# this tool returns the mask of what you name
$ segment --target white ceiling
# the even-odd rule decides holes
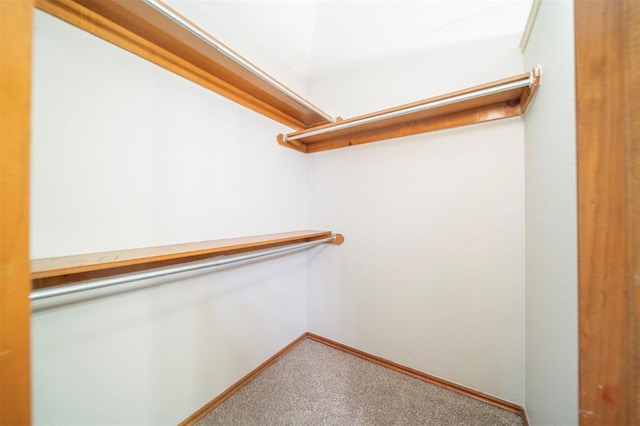
[[[325,74],[355,61],[390,56],[402,51],[419,50],[456,43],[511,34],[522,34],[531,5],[532,0],[401,0],[391,1],[345,0],[341,1],[319,0],[280,1],[264,0],[166,0],[169,4],[218,39],[255,62],[256,52],[276,58],[305,80]]]

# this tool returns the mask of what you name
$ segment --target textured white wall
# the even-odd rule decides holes
[[[35,25],[32,206],[32,258],[274,232],[311,227],[339,230],[348,237],[344,246],[319,248],[311,252],[210,274],[195,274],[155,287],[37,312],[33,319],[34,414],[36,424],[137,423],[177,423],[307,329],[389,359],[521,404],[525,403],[524,292],[524,128],[522,119],[507,120],[307,156],[279,147],[273,139],[284,127],[37,11]],[[535,424],[561,423],[561,411],[575,400],[575,317],[561,308],[575,309],[575,264],[570,205],[571,167],[567,143],[555,148],[556,127],[566,141],[573,104],[560,104],[554,117],[540,107],[562,78],[549,79],[549,73],[568,73],[572,52],[552,47],[555,36],[566,42],[570,13],[551,19],[549,9],[565,7],[543,2],[544,35],[538,23],[527,53],[525,68],[540,61],[545,67],[545,83],[527,118],[527,256],[527,407]],[[309,83],[309,96],[328,112],[346,117],[411,101],[522,72],[522,57],[517,48],[519,34],[474,43],[392,57],[380,62],[359,62]],[[548,166],[565,180],[557,191],[549,186],[555,179],[542,176]],[[536,212],[549,225],[553,214],[567,221],[548,229],[535,221]],[[552,396],[543,393],[564,374],[570,380]],[[554,264],[553,276],[547,280],[544,268]],[[563,150],[557,160],[553,148]]]
[[[52,17],[36,11],[33,91],[32,202],[32,256],[36,258],[277,232],[307,228],[308,188],[306,157],[277,145],[275,137],[284,127]],[[274,261],[266,261],[221,272],[162,280],[166,285],[38,312],[33,315],[32,341],[34,422],[40,424],[176,424],[306,330],[306,254],[297,254]]]
[[[578,423],[578,369],[576,182],[574,57],[573,28],[573,4],[567,0],[544,0],[541,5],[525,55],[525,66],[541,63],[544,72],[541,88],[525,119],[526,279],[526,407],[532,425],[570,425]]]
[[[524,401],[524,209],[523,120],[517,118],[316,154],[311,157],[311,225],[317,227],[330,226],[345,233],[346,241],[338,253],[327,251],[310,256],[309,285],[309,330],[383,357],[523,405]],[[520,35],[516,35],[391,58],[377,63],[355,63],[347,69],[310,81],[309,94],[327,109],[345,117],[429,97],[522,72],[522,56],[517,48]]]

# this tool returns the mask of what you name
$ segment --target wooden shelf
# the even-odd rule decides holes
[[[87,254],[31,260],[31,270],[32,288],[37,289],[97,278],[207,259],[213,257],[265,249],[279,246],[318,240],[330,237],[333,234],[329,231],[296,231],[292,232],[190,243]],[[341,234],[336,234],[336,241],[331,244],[340,244],[345,240]]]
[[[331,122],[326,117],[283,91],[272,86],[197,36],[141,0],[35,0],[36,7],[146,59],[270,118],[295,129],[302,129]],[[211,37],[219,45],[230,51],[228,47]],[[195,25],[189,22],[192,26],[205,33]]]
[[[182,76],[255,111],[297,130],[292,133],[278,135],[277,139],[280,144],[305,153],[310,153],[455,127],[521,115],[525,112],[540,82],[540,68],[536,67],[530,72],[483,85],[349,119],[331,122],[327,115],[277,82],[275,87],[259,76],[266,74],[164,4],[162,6],[189,26],[212,40],[220,49],[206,42],[196,34],[142,0],[35,0],[36,7]],[[531,78],[532,85],[525,87],[519,87],[376,121],[370,119],[489,89]],[[230,58],[223,50],[249,64],[249,68]],[[368,119],[366,124],[345,128],[345,125]],[[319,130],[327,133],[305,135]],[[256,69],[258,74],[248,68]]]
[[[306,153],[311,153],[421,133],[517,116],[525,113],[540,83],[541,69],[535,66],[532,72],[518,75],[482,85],[357,117],[283,135],[278,135],[277,140],[282,145]],[[418,110],[422,107],[429,108],[415,112],[393,116],[405,110]],[[499,91],[502,87],[512,87],[521,81],[525,86]],[[455,101],[457,97],[466,97],[473,96],[467,100]],[[427,104],[441,104],[445,105],[431,107]],[[315,134],[317,130],[325,133]]]

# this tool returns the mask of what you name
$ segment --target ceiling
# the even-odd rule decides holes
[[[320,76],[357,61],[384,57],[404,51],[419,50],[510,34],[522,34],[533,0],[448,0],[382,1],[348,0],[338,1],[318,0],[279,1],[261,0],[234,1],[226,0],[166,0],[167,3],[218,39],[260,66],[260,61],[254,58],[267,55],[283,63],[304,80]]]

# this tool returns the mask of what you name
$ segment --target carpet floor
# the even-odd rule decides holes
[[[297,346],[196,423],[200,426],[211,425],[515,425],[521,426],[523,422],[519,415],[408,376],[306,338]]]

